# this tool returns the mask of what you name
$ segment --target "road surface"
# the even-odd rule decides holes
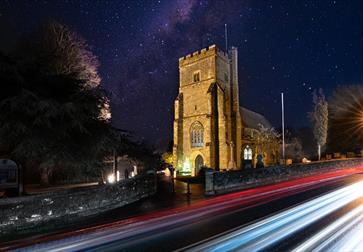
[[[41,243],[19,249],[26,251],[157,251],[185,250],[190,251],[256,251],[260,250],[277,251],[291,250],[302,251],[334,249],[359,248],[360,241],[359,233],[363,227],[362,223],[363,209],[361,205],[363,193],[363,174],[350,175],[337,173],[333,176],[320,175],[224,195],[201,201],[191,205],[167,210],[163,210],[120,221],[85,232],[74,232],[65,236],[42,240]]]

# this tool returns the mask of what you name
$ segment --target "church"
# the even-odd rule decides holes
[[[175,101],[173,151],[174,166],[178,175],[187,175],[196,176],[203,165],[218,170],[235,170],[250,167],[255,167],[258,155],[262,156],[265,166],[277,163],[279,159],[279,143],[277,134],[271,134],[272,128],[270,123],[261,115],[245,108],[240,107],[239,98],[238,69],[238,53],[237,48],[233,47],[226,52],[219,49],[215,44],[193,53],[179,59],[179,93]]]

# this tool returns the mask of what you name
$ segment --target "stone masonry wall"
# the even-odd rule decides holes
[[[126,205],[148,196],[153,195],[156,191],[156,181],[155,176],[151,175],[138,176],[112,185],[95,186],[87,188],[83,188],[71,189],[63,191],[38,195],[24,197],[4,199],[0,200],[0,236],[14,232],[19,233],[25,233],[29,230],[40,230],[44,224],[52,223],[52,225],[66,225],[83,217],[94,215],[101,212]]]
[[[214,172],[210,171],[206,173],[205,193],[208,195],[220,194],[228,192],[251,188],[255,187],[289,180],[311,175],[348,168],[363,166],[363,159],[349,159],[347,160],[338,160],[312,163],[308,164],[298,164],[290,166],[277,166],[259,169],[253,169],[240,171],[220,172]]]

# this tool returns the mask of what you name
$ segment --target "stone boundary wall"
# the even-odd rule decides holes
[[[36,230],[40,231],[47,228],[43,225],[58,226],[64,226],[85,217],[126,205],[152,195],[156,193],[156,178],[152,175],[143,175],[121,181],[112,185],[104,185],[81,188],[70,189],[62,191],[24,197],[0,199],[0,236],[7,235],[15,232],[18,234]]]
[[[210,171],[206,172],[205,189],[205,194],[210,195],[221,194],[229,192],[241,190],[289,180],[311,175],[348,168],[363,166],[363,159],[349,159],[345,160],[340,160],[317,162],[306,164],[299,164],[288,166],[276,166],[258,169],[252,169],[240,171],[220,172]]]

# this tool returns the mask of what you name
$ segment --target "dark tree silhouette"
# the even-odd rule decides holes
[[[115,145],[115,139],[120,138],[119,133],[112,128],[108,121],[109,114],[105,92],[99,87],[100,79],[97,73],[98,60],[89,49],[85,41],[64,26],[56,23],[52,23],[44,27],[40,36],[25,47],[20,48],[13,59],[0,54],[0,145],[8,147],[13,158],[21,161],[32,160],[38,162],[41,174],[41,181],[44,185],[49,183],[49,175],[59,167],[64,167],[78,169],[86,166],[96,168],[102,166],[103,157],[111,152]]]

